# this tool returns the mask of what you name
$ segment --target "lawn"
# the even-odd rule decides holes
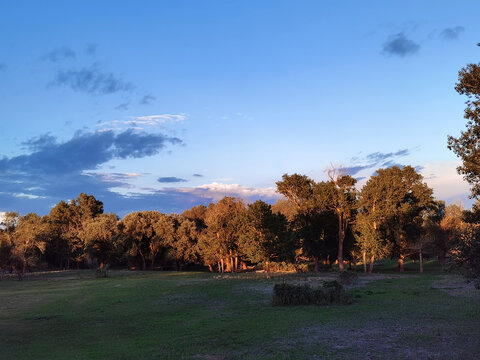
[[[406,359],[410,358],[471,359],[477,357],[480,350],[480,293],[458,276],[444,273],[427,264],[425,275],[411,271],[401,275],[389,270],[371,275],[360,274],[358,283],[349,289],[355,300],[353,305],[277,307],[269,305],[274,282],[287,282],[317,284],[323,279],[336,278],[336,273],[283,274],[267,280],[260,274],[218,274],[183,272],[143,272],[111,271],[109,278],[97,279],[91,271],[71,271],[27,276],[24,282],[10,277],[0,282],[0,359],[290,359]]]

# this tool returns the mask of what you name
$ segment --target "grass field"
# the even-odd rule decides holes
[[[230,274],[112,271],[109,278],[96,279],[91,271],[75,271],[30,275],[23,282],[11,277],[0,282],[0,359],[327,359],[477,359],[480,351],[480,293],[458,276],[444,273],[427,264],[426,273],[421,275],[412,271],[400,276],[385,265],[385,271],[368,276],[361,274],[358,283],[349,289],[355,298],[354,305],[317,307],[313,306],[275,307],[269,305],[274,282],[318,283],[323,279],[337,277],[336,273],[276,275],[273,280],[265,280],[261,274]]]

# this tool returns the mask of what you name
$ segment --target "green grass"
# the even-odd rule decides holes
[[[274,307],[269,303],[274,282],[315,282],[320,274],[290,274],[267,280],[257,274],[240,274],[224,275],[201,273],[132,272],[113,271],[108,279],[96,279],[88,270],[31,276],[22,282],[12,278],[0,282],[0,359],[266,359],[332,359],[473,358],[480,349],[480,292],[460,292],[463,285],[458,277],[437,272],[420,275],[412,272],[404,275],[392,274],[361,275],[359,285],[350,289],[355,299],[354,305],[318,307],[314,306]],[[324,274],[332,278],[335,273]]]

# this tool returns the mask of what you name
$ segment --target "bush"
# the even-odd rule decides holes
[[[339,276],[339,282],[343,285],[350,285],[354,284],[358,280],[358,276],[356,273],[349,271],[342,271]]]
[[[273,272],[307,272],[308,270],[308,264],[297,264],[286,262],[271,262],[269,263],[270,271]],[[257,268],[261,269],[266,271],[267,268],[265,263],[257,263]]]
[[[352,298],[351,295],[346,293],[342,285],[336,281],[329,281],[324,282],[323,286],[318,288],[313,288],[308,285],[279,284],[275,284],[272,299],[272,305],[280,306],[291,305],[308,305],[312,304],[317,305],[342,304],[348,304],[352,302]]]
[[[465,276],[473,281],[477,289],[480,289],[480,224],[469,224],[466,228],[461,231],[454,246],[450,251],[452,263],[452,265],[462,270]]]
[[[100,266],[100,267],[96,269],[95,276],[95,277],[100,278],[104,278],[108,277],[108,270],[109,266],[108,264],[104,266]]]

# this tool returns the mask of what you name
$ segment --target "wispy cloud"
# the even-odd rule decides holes
[[[210,184],[206,184],[195,187],[188,187],[169,189],[162,189],[162,191],[172,191],[194,195],[200,198],[206,198],[216,202],[225,196],[231,196],[241,198],[249,202],[259,199],[272,200],[282,197],[276,191],[275,187],[261,188],[248,187],[238,184],[227,184],[214,182]]]
[[[90,43],[92,44],[87,44],[87,46],[85,48],[85,53],[92,56],[97,54],[98,46],[97,44]]]
[[[455,40],[459,37],[461,33],[465,31],[465,28],[462,26],[455,26],[457,27],[453,27],[445,28],[440,34],[443,40]]]
[[[156,126],[168,122],[179,122],[184,120],[187,118],[186,114],[162,114],[160,115],[153,115],[133,117],[132,116],[132,120],[123,122],[126,124],[139,125],[145,125]]]
[[[386,55],[393,56],[403,57],[416,54],[420,50],[420,45],[411,40],[406,37],[404,33],[399,33],[397,34],[391,35],[383,45],[382,54]]]
[[[467,199],[470,193],[468,183],[463,180],[462,176],[457,173],[456,169],[460,163],[458,162],[442,162],[440,163],[429,163],[423,166],[421,173],[428,185],[434,189],[435,197],[451,202],[455,202],[457,200],[461,200],[471,206],[472,200]]]
[[[203,175],[201,174],[196,173],[192,175],[194,176],[192,177],[203,177]]]
[[[149,105],[155,101],[156,99],[157,98],[149,94],[144,96],[140,99],[140,104],[143,105]]]
[[[128,110],[130,104],[128,102],[126,103],[122,103],[115,107],[114,109],[117,110]]]
[[[132,83],[125,81],[120,77],[112,73],[105,72],[95,65],[94,66],[77,69],[62,70],[58,72],[55,80],[50,84],[52,85],[68,87],[75,91],[83,92],[89,94],[99,94],[103,95],[121,92],[131,91],[134,87]]]
[[[172,176],[168,177],[160,177],[156,180],[160,183],[173,183],[185,182],[189,181],[185,179]]]
[[[371,153],[363,157],[355,157],[350,160],[355,164],[342,168],[346,173],[353,176],[357,174],[362,171],[370,169],[375,170],[379,167],[389,167],[399,165],[398,163],[394,161],[396,158],[401,157],[408,156],[411,152],[407,149],[400,149],[399,151],[386,153],[378,152]]]
[[[42,56],[42,60],[51,62],[56,63],[63,62],[63,61],[76,58],[76,54],[75,51],[70,48],[66,46],[63,46],[58,48],[54,49]]]
[[[98,122],[97,127],[103,130],[121,130],[127,128],[131,128],[141,130],[147,126],[155,127],[159,127],[163,124],[170,122],[180,122],[188,118],[186,114],[162,114],[160,115],[152,115],[146,116],[130,117],[131,120],[115,120],[104,122]],[[126,106],[124,107],[128,109],[128,104],[121,104]]]

